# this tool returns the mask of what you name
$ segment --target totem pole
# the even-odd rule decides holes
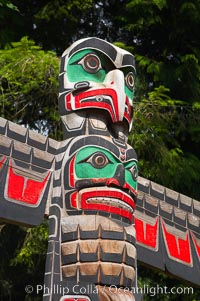
[[[130,288],[134,284],[136,252],[135,243],[135,231],[132,225],[136,199],[137,159],[135,151],[126,143],[132,115],[132,103],[135,71],[134,60],[132,55],[104,41],[94,38],[89,38],[77,42],[64,52],[61,62],[59,108],[63,123],[64,137],[66,139],[57,151],[55,171],[57,175],[53,185],[53,196],[50,208],[50,232],[56,235],[51,239],[49,254],[47,258],[49,270],[46,270],[46,282],[48,287],[54,282],[70,289],[69,293],[73,295],[75,290],[80,293],[87,292],[82,298],[88,300],[112,300],[109,289],[112,284]],[[129,294],[117,296],[117,300],[135,300],[131,292]],[[57,255],[51,251],[53,246],[57,246]],[[58,226],[56,234],[55,232],[55,219]],[[51,216],[55,217],[51,226]],[[50,263],[55,262],[54,268]],[[62,258],[59,257],[62,251]]]
[[[98,38],[87,38],[76,42],[64,52],[61,60],[59,104],[59,110],[63,124],[64,140],[59,142],[16,125],[4,119],[0,118],[0,218],[5,221],[33,226],[41,223],[45,215],[49,220],[49,236],[45,275],[44,301],[105,301],[128,301],[135,300],[133,291],[136,285],[137,259],[156,268],[167,271],[174,275],[198,285],[200,284],[200,244],[199,225],[200,207],[198,202],[169,189],[138,176],[137,156],[134,150],[127,142],[132,120],[135,70],[134,57],[128,52]]]

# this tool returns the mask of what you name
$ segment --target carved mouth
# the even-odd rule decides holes
[[[73,207],[75,207],[80,210],[94,210],[106,212],[119,215],[127,218],[131,221],[133,217],[133,213],[135,209],[135,203],[131,196],[124,192],[119,189],[114,188],[102,187],[94,187],[90,188],[81,189],[73,198],[72,203]]]
[[[67,111],[68,110],[75,110],[87,108],[95,108],[107,110],[110,114],[113,121],[114,123],[123,119],[123,116],[118,116],[120,115],[118,102],[118,98],[117,94],[115,90],[110,88],[104,88],[102,89],[91,89],[84,91],[84,90],[79,93],[70,93],[65,96],[65,103]]]
[[[86,201],[87,204],[105,204],[109,206],[121,208],[128,211],[132,213],[134,212],[133,208],[126,203],[118,199],[113,198],[101,197],[97,197],[95,198],[88,198]]]

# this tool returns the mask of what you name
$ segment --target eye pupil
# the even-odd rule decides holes
[[[97,165],[102,166],[105,164],[105,158],[103,156],[97,155],[98,156],[94,157],[94,160]]]
[[[126,83],[129,89],[132,90],[133,90],[134,86],[134,76],[132,72],[129,72],[126,77]]]
[[[88,158],[87,158],[86,162],[91,164],[94,168],[99,168],[99,169],[103,168],[110,162],[106,155],[100,152],[97,152],[95,153],[91,156]]]
[[[129,76],[128,79],[130,85],[133,86],[133,77],[131,76]]]
[[[94,73],[98,72],[101,68],[101,63],[98,57],[94,54],[89,54],[85,56],[83,62],[83,67],[87,72]]]
[[[87,66],[91,68],[96,68],[94,67],[98,66],[98,62],[96,58],[88,58],[86,61]]]

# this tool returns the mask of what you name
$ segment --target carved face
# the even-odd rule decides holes
[[[89,136],[87,137],[80,137],[80,139],[75,139],[69,148],[69,160],[63,164],[65,164],[65,170],[63,179],[65,188],[65,202],[68,213],[71,214],[71,210],[88,212],[95,211],[101,214],[128,221],[129,223],[132,222],[132,218],[135,205],[137,185],[137,177],[138,173],[137,158],[135,151],[127,144],[115,139],[95,136]]]
[[[60,83],[60,94],[59,105],[61,115],[66,115],[71,112],[90,109],[98,109],[103,110],[103,115],[107,114],[111,123],[115,123],[125,121],[130,129],[131,125],[134,90],[134,80],[135,76],[134,57],[129,53],[105,41],[95,38],[88,38],[75,43],[63,54],[61,66]],[[70,124],[70,119],[67,120],[69,129],[74,126]]]

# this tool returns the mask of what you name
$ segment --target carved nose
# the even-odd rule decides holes
[[[105,78],[105,82],[112,85],[114,83],[121,86],[124,80],[124,75],[122,71],[118,69],[114,69],[114,70],[109,71]]]
[[[125,108],[126,101],[126,97],[124,85],[124,75],[122,71],[117,69],[113,70],[111,70],[106,76],[104,81],[105,87],[115,90],[115,92],[117,95],[117,99],[118,105],[117,103],[118,109],[117,107],[119,114],[119,120],[122,121],[123,119]]]
[[[113,178],[108,179],[106,183],[107,186],[113,186],[111,185],[116,186],[123,187],[125,183],[125,169],[123,165],[124,164],[119,164],[117,168],[114,176],[113,177]]]

